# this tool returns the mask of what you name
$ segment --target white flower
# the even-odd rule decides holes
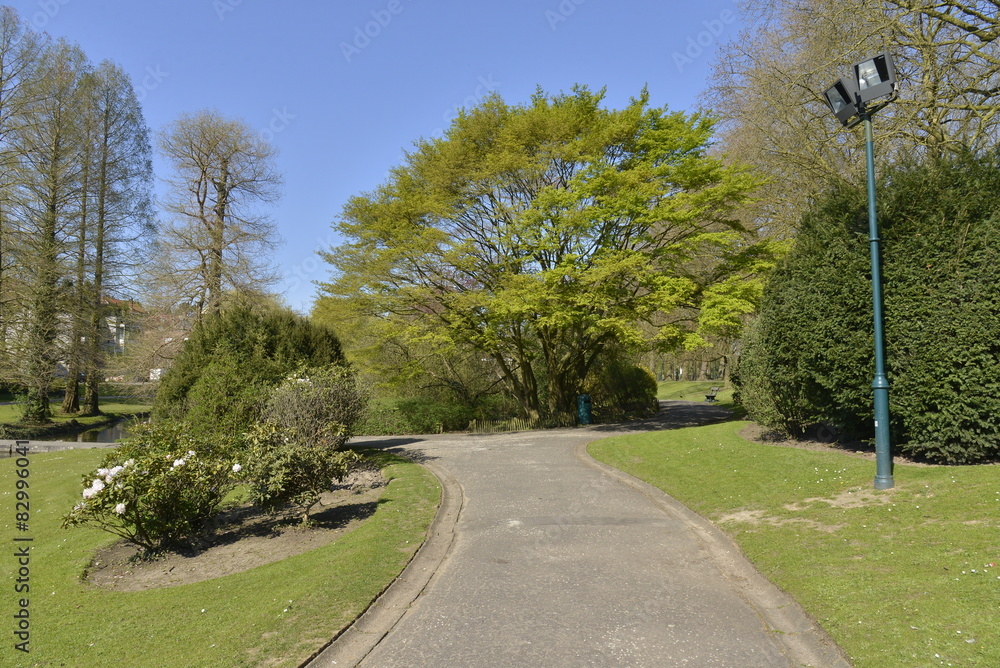
[[[135,464],[135,460],[130,458],[130,459],[125,462],[124,467],[126,467],[131,466]]]
[[[172,467],[173,468],[179,467],[184,465],[186,463],[184,459],[178,459],[173,462]]]
[[[104,477],[108,475],[109,471],[109,469],[103,468],[99,468],[98,470],[97,468],[97,473],[100,477]]]
[[[95,479],[92,483],[91,487],[95,492],[99,492],[104,489],[105,485],[104,481],[100,479]]]
[[[242,470],[242,466],[238,463],[237,463],[233,465],[232,469],[233,473],[237,473],[241,471]]]
[[[196,456],[196,455],[195,451],[191,450],[190,450],[186,453],[189,458],[192,458]]]
[[[85,499],[89,499],[93,497],[97,494],[97,491],[92,488],[88,488],[83,491],[83,496]]]
[[[106,472],[105,478],[106,482],[110,483],[117,474],[124,470],[124,466],[116,466]]]
[[[120,515],[124,514],[126,510],[126,506],[124,503],[120,503],[115,506],[115,512]]]

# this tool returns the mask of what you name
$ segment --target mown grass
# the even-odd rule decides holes
[[[657,399],[662,400],[705,401],[705,397],[712,387],[723,387],[723,381],[663,381],[658,383]],[[732,396],[732,388],[726,388],[718,393],[717,400],[721,402],[730,401]]]
[[[0,650],[0,664],[14,666],[259,666],[296,666],[357,616],[367,605],[398,574],[421,543],[436,509],[441,490],[434,476],[418,465],[384,454],[379,455],[389,482],[375,513],[359,527],[330,544],[291,558],[213,580],[140,592],[116,592],[93,588],[80,580],[96,549],[114,541],[108,534],[89,528],[61,529],[61,517],[80,499],[80,477],[94,468],[106,453],[92,450],[73,450],[30,457],[31,525],[29,534],[33,539],[31,554],[31,653],[23,656],[7,643]],[[13,537],[14,460],[0,460],[0,490],[5,534]],[[15,603],[12,587],[5,587],[4,608],[10,610]],[[12,558],[3,559],[7,577],[11,578]]]
[[[949,666],[1000,666],[1000,628],[995,620],[1000,603],[1000,567],[1000,521],[1000,468],[995,466],[933,467],[898,465],[895,470],[895,490],[873,491],[874,462],[835,451],[814,451],[752,443],[737,436],[744,423],[731,423],[606,439],[590,444],[591,455],[653,484],[728,531],[763,574],[796,598],[823,626],[860,667]]]
[[[68,423],[74,419],[81,424],[91,424],[108,420],[108,416],[120,415],[124,416],[139,413],[145,413],[151,411],[151,405],[144,400],[120,399],[101,403],[100,408],[105,415],[81,417],[83,416],[61,414],[61,404],[52,403],[52,422],[57,423]],[[0,423],[13,424],[17,422],[20,416],[20,407],[16,405],[0,405]]]

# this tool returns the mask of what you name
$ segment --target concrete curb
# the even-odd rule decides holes
[[[696,537],[723,576],[757,613],[772,636],[784,649],[786,656],[798,666],[821,668],[849,668],[853,665],[832,639],[801,607],[794,599],[763,576],[744,555],[730,537],[705,518],[691,510],[656,487],[593,458],[586,450],[591,441],[576,445],[575,455],[583,463],[622,483],[638,490],[671,517],[684,523]]]
[[[433,473],[441,483],[442,491],[441,503],[423,544],[403,571],[352,624],[335,637],[322,651],[302,664],[302,668],[356,667],[392,629],[438,575],[451,553],[455,535],[455,527],[464,505],[464,494],[460,483],[448,472],[430,462],[420,463]]]

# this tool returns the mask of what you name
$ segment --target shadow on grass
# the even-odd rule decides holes
[[[593,425],[589,429],[603,433],[632,433],[658,431],[691,427],[727,421],[734,418],[733,410],[717,403],[695,402],[672,400],[660,400],[660,411],[656,415],[646,418],[622,423]]]

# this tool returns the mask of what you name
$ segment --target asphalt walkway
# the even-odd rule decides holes
[[[690,667],[850,666],[838,648],[795,602],[764,579],[720,530],[656,489],[591,459],[584,448],[588,442],[609,435],[706,423],[725,417],[723,410],[709,404],[667,402],[660,416],[643,423],[485,436],[451,435],[362,440],[420,460],[442,480],[445,496],[427,542],[394,585],[354,624],[309,665],[375,667],[613,666]]]

